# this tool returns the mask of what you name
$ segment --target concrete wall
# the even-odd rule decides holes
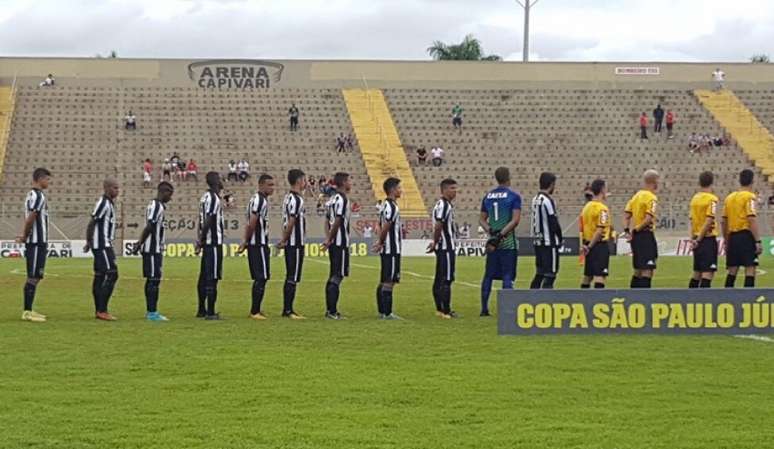
[[[371,87],[396,88],[530,88],[539,87],[562,88],[615,88],[634,89],[665,86],[691,88],[704,87],[709,84],[711,73],[716,67],[722,68],[728,75],[729,86],[739,88],[759,87],[774,88],[774,64],[732,63],[728,64],[706,63],[689,64],[649,62],[631,63],[548,63],[486,62],[384,61],[335,61],[273,60],[268,62],[267,70],[273,77],[281,64],[281,73],[277,80],[271,80],[270,87],[360,87],[366,83]],[[61,83],[114,86],[142,86],[197,87],[198,79],[191,79],[188,65],[206,60],[159,59],[35,58],[0,58],[0,84],[11,84],[14,79],[21,85],[37,84],[48,73],[53,73]],[[260,66],[260,60],[211,60],[211,67]],[[645,67],[658,69],[658,75],[621,75],[614,72],[621,67]],[[194,71],[195,78],[201,73],[201,66]]]

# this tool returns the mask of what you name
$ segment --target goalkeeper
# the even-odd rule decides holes
[[[481,318],[490,316],[488,304],[493,281],[497,279],[502,280],[502,289],[512,289],[516,276],[518,249],[518,242],[514,231],[520,222],[522,200],[520,195],[509,188],[511,183],[509,169],[505,167],[498,167],[495,172],[495,176],[498,186],[487,194],[482,201],[480,224],[483,229],[487,231],[490,237],[486,244],[486,268],[481,287]]]

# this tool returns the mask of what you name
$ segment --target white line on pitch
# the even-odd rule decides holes
[[[750,335],[734,335],[734,337],[748,339],[765,342],[772,343],[774,343],[774,338],[758,335],[752,334],[748,334]]]

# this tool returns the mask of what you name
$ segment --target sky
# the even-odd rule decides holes
[[[522,60],[523,9],[513,0],[104,0],[0,0],[0,56],[69,56],[90,57],[116,50],[120,57],[181,58],[340,59],[429,59],[426,50],[436,39],[452,44],[470,33],[482,41],[485,52],[501,55],[505,60]],[[767,0],[538,0],[531,13],[531,61],[746,61],[755,53],[774,55],[774,6]]]

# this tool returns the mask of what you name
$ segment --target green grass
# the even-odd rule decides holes
[[[193,319],[198,259],[167,259],[159,309],[174,321],[153,324],[143,321],[144,303],[139,260],[119,260],[121,276],[111,305],[118,323],[95,322],[91,317],[91,260],[51,260],[39,289],[37,308],[51,318],[43,325],[19,322],[24,267],[22,260],[0,260],[0,445],[4,448],[386,448],[758,448],[774,446],[774,343],[722,336],[681,337],[623,336],[498,337],[495,319],[478,319],[478,288],[483,262],[459,258],[453,305],[463,318],[445,322],[434,317],[430,292],[433,259],[405,259],[403,281],[396,290],[396,311],[408,320],[401,322],[375,321],[374,290],[378,274],[376,258],[357,258],[343,287],[341,309],[350,320],[335,322],[321,320],[327,260],[308,261],[296,308],[311,319],[301,323],[280,319],[282,264],[274,258],[274,280],[270,282],[264,304],[272,319],[258,323],[247,319],[250,290],[244,259],[227,259],[220,289],[220,310],[227,321],[204,322]],[[689,258],[661,258],[655,286],[684,287],[690,272]],[[580,275],[575,257],[564,258],[559,287],[576,287]],[[611,286],[626,286],[630,274],[628,258],[613,260]],[[524,288],[532,275],[532,258],[521,258],[517,288]],[[758,284],[774,286],[774,263],[766,261]]]

